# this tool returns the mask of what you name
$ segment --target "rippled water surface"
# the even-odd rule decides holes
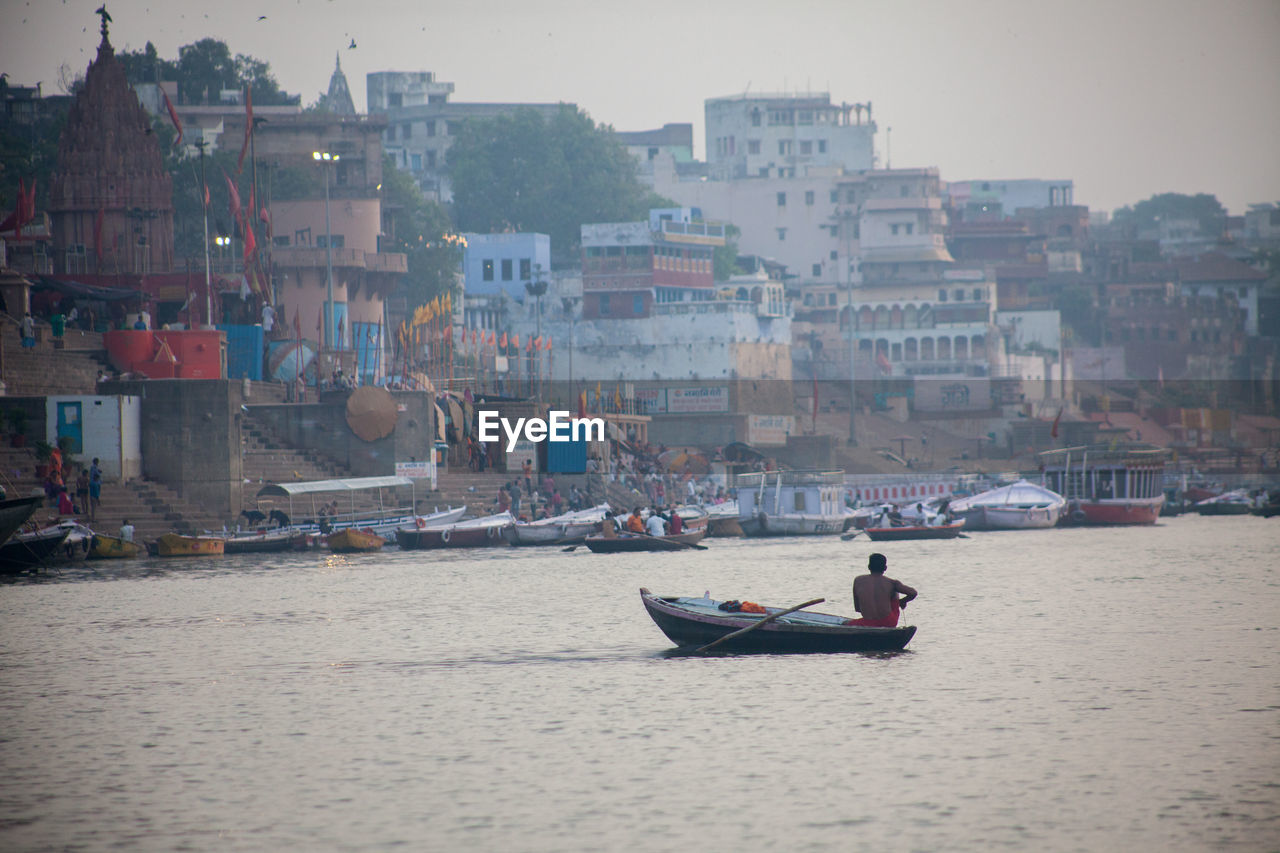
[[[788,850],[1275,850],[1280,838],[1280,519],[1189,517],[1146,528],[977,533],[953,542],[870,544],[861,539],[708,540],[705,553],[602,555],[549,549],[341,556],[318,553],[92,565],[0,587],[0,849],[435,850],[551,851]],[[921,590],[905,621],[920,627],[907,652],[892,655],[678,656],[642,609],[637,591],[747,599],[781,607],[825,595],[820,611],[850,613],[850,579],[875,548],[889,555],[889,574]]]

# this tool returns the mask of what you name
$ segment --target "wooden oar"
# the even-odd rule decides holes
[[[743,635],[779,618],[801,609],[824,602],[826,598],[818,598],[769,615],[747,627],[726,635],[714,641],[695,650],[695,654],[705,652],[720,644]]]

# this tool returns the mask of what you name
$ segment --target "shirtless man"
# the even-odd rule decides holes
[[[897,627],[900,611],[909,602],[917,597],[917,591],[899,581],[885,576],[887,561],[883,554],[873,553],[869,559],[869,573],[855,578],[853,585],[854,608],[862,614],[862,618],[848,620],[843,624],[870,627]]]

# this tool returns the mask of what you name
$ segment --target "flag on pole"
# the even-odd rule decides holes
[[[162,88],[161,91],[165,106],[172,123],[177,131],[177,135],[173,143],[175,147],[181,146],[183,139],[183,128],[176,111],[171,101],[166,92]]]
[[[14,211],[0,223],[0,231],[5,231],[12,230],[16,233],[20,232],[22,225],[22,219],[26,210],[26,193],[24,180],[20,177],[19,181],[18,196],[15,205]]]

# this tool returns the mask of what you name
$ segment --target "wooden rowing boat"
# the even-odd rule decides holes
[[[706,528],[689,532],[659,537],[645,534],[619,533],[613,537],[597,536],[587,536],[584,542],[593,553],[619,553],[661,551],[676,551],[689,550],[706,536]]]
[[[428,527],[421,529],[401,529],[397,531],[397,542],[403,550],[422,550],[444,548],[468,548],[507,545],[503,535],[514,523],[514,519],[508,511],[497,514],[476,519],[471,519],[440,527]]]
[[[95,534],[88,558],[93,559],[125,559],[138,557],[144,550],[139,543],[101,534]]]
[[[844,625],[847,617],[806,611],[797,611],[776,618],[754,630],[724,641],[716,649],[731,652],[772,653],[893,651],[903,649],[914,635],[917,627],[878,628]],[[655,595],[641,587],[640,593],[647,612],[664,634],[680,648],[698,648],[756,624],[771,615],[781,613],[786,608],[766,607],[763,614],[720,610],[722,602],[705,597],[668,597]]]
[[[387,540],[382,537],[370,531],[348,528],[336,532],[328,536],[326,541],[330,550],[337,553],[367,552],[381,549]]]
[[[965,523],[962,519],[948,524],[932,526],[920,525],[910,525],[890,527],[868,527],[863,530],[873,541],[898,541],[924,539],[951,539],[958,538]]]
[[[224,552],[224,540],[216,537],[185,536],[174,533],[166,533],[147,547],[150,552],[154,546],[154,555],[162,557],[183,557],[222,556]]]
[[[277,552],[305,547],[306,534],[297,532],[288,528],[280,528],[259,533],[243,534],[226,537],[224,551],[227,554],[270,552]]]

